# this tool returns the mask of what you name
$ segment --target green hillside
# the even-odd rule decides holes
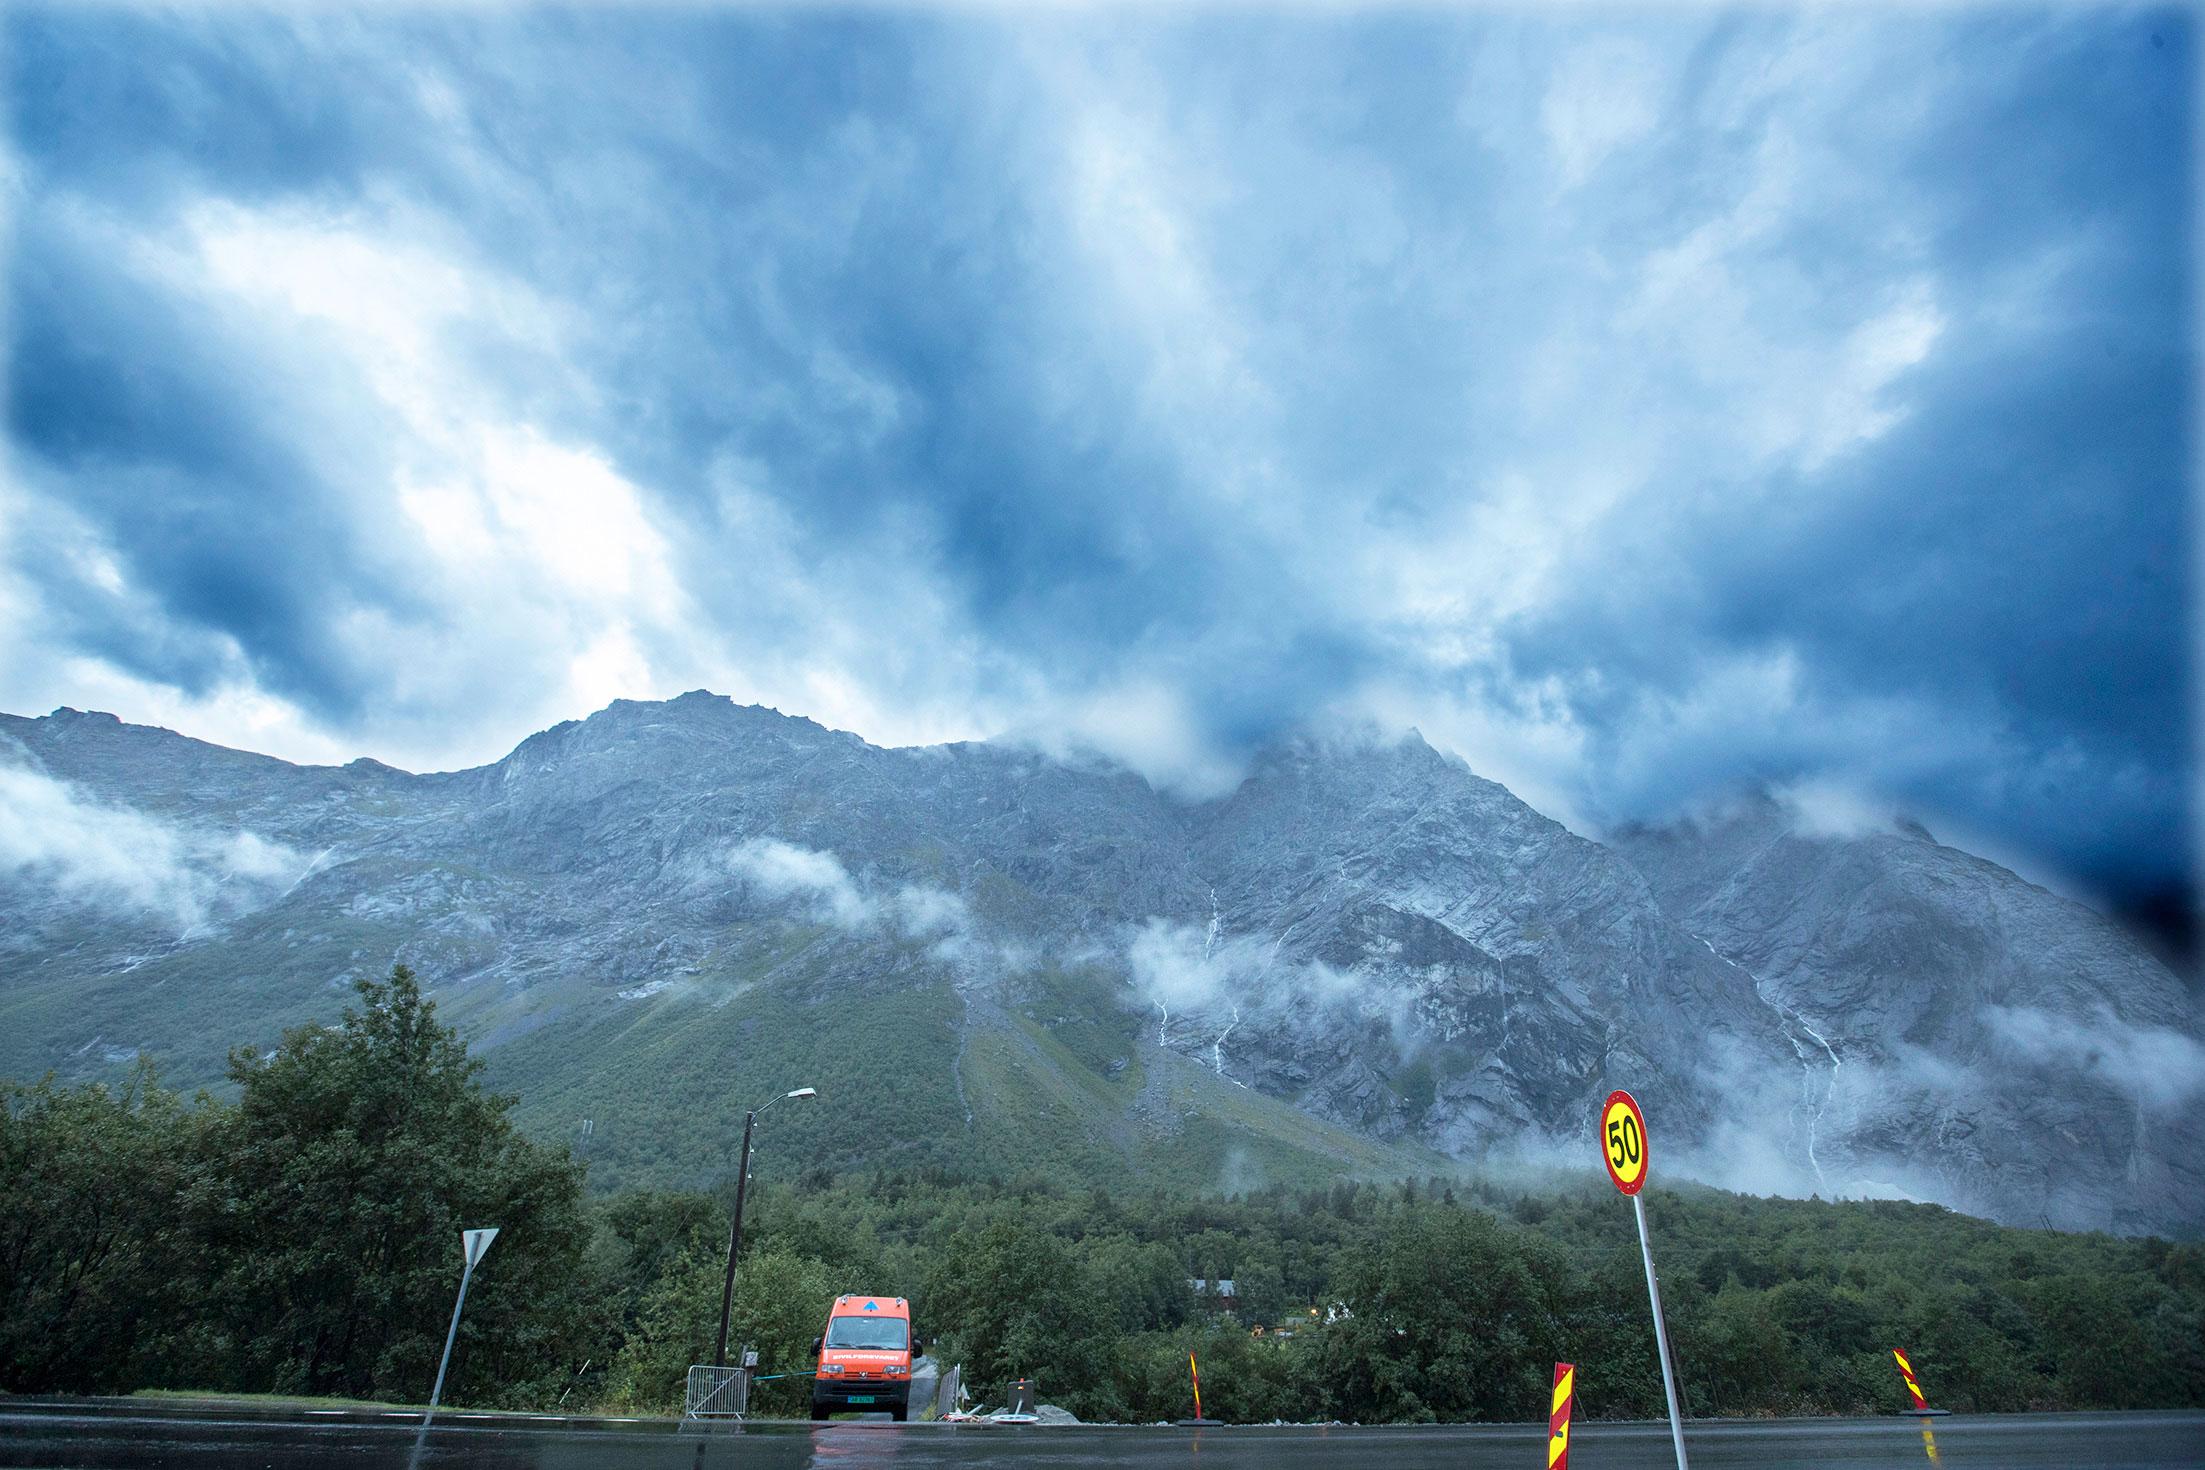
[[[1433,1153],[1379,1144],[1235,1084],[1151,1041],[1099,972],[1050,970],[964,989],[920,961],[857,986],[822,984],[798,952],[775,965],[760,957],[637,1000],[599,995],[485,1052],[491,1084],[520,1096],[517,1118],[534,1134],[583,1147],[594,1189],[701,1186],[732,1174],[745,1111],[797,1086],[817,1087],[819,1100],[778,1106],[758,1128],[756,1169],[763,1178],[867,1168],[934,1168],[1115,1183],[1158,1182],[1195,1189],[1426,1175],[1450,1166]]]
[[[909,1296],[938,1351],[986,1398],[1022,1374],[1083,1417],[1145,1421],[1182,1412],[1186,1354],[1201,1354],[1210,1409],[1228,1422],[1538,1420],[1555,1360],[1577,1363],[1583,1417],[1640,1419],[1660,1412],[1661,1389],[1631,1212],[1591,1163],[1531,1194],[1476,1176],[1209,1188],[1200,1170],[1389,1165],[1316,1128],[1288,1129],[1254,1097],[1181,1057],[1084,1059],[1103,1035],[1061,1037],[1025,1010],[1083,982],[1076,971],[1037,988],[966,1037],[962,1063],[1002,1108],[972,1124],[976,1150],[1017,1143],[1028,1166],[997,1175],[962,1164],[834,1169],[836,1153],[963,1121],[944,1092],[882,1062],[821,1075],[823,1101],[772,1114],[766,1157],[780,1165],[750,1191],[732,1334],[780,1373],[755,1403],[763,1413],[804,1413],[809,1345],[828,1301],[852,1289]],[[715,1337],[727,1251],[729,1191],[587,1190],[565,1147],[531,1140],[405,970],[358,989],[339,1026],[296,1031],[275,1054],[235,1060],[235,1100],[188,1101],[152,1082],[0,1088],[0,1218],[9,1222],[11,1270],[0,1274],[0,1392],[113,1392],[149,1387],[418,1401],[438,1364],[460,1228],[494,1220],[502,1231],[471,1298],[446,1402],[667,1411]],[[1895,1412],[1903,1401],[1890,1351],[1906,1349],[1934,1400],[1959,1412],[2189,1406],[2205,1392],[2205,1257],[2195,1245],[2005,1228],[1921,1204],[1761,1200],[1659,1181],[1649,1192],[1672,1337],[1692,1415]],[[592,1022],[605,1065],[564,1085],[663,1096],[666,1109],[710,1114],[721,1079],[696,1002],[607,1009]],[[722,1006],[744,1064],[817,1063],[853,1054],[794,972]],[[879,993],[863,1038],[952,1064],[961,1030],[922,985]],[[909,1116],[835,1107],[836,1089],[882,1109],[908,1102]],[[1189,1286],[1232,1278],[1233,1301]],[[635,1155],[637,1172],[691,1162]]]

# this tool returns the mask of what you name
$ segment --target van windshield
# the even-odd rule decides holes
[[[908,1323],[898,1318],[848,1316],[838,1315],[831,1318],[825,1341],[825,1347],[834,1348],[902,1351],[908,1347]]]

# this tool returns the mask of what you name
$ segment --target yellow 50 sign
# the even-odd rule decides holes
[[[1603,1160],[1613,1183],[1621,1193],[1631,1197],[1646,1277],[1674,1449],[1678,1470],[1689,1470],[1688,1461],[1656,1274],[1647,1231],[1644,1201],[1638,1196],[1649,1171],[1649,1150],[1644,1117],[1637,1103],[1627,1091],[1617,1090],[1610,1094],[1601,1108],[1599,1123]]]
[[[1636,1195],[1646,1179],[1648,1160],[1646,1133],[1643,1115],[1629,1092],[1618,1090],[1610,1094],[1602,1110],[1601,1133],[1604,1160],[1613,1184],[1625,1195]]]

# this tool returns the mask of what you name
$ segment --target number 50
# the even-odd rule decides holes
[[[1627,1114],[1607,1124],[1607,1133],[1612,1165],[1619,1170],[1638,1162],[1642,1156],[1640,1134],[1635,1118]]]

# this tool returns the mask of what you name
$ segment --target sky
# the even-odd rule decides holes
[[[5,464],[0,505],[0,710],[92,709],[294,759],[466,767],[609,701],[708,688],[895,744],[992,737],[1112,755],[1189,798],[1227,790],[1262,743],[1305,730],[1410,726],[1580,831],[1672,816],[1751,784],[1855,793],[2110,906],[2176,923],[2193,875],[2192,168],[2195,27],[2176,9],[1255,9],[15,7],[5,11]]]

